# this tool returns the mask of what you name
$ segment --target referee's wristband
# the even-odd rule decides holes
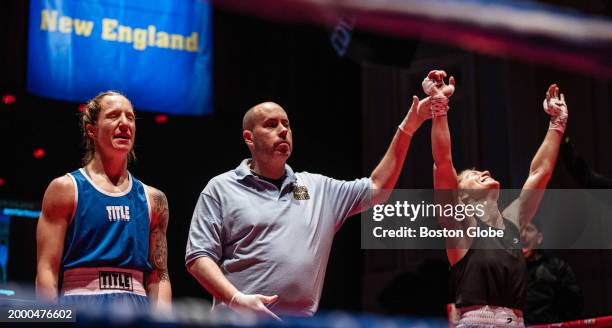
[[[236,297],[240,294],[245,295],[239,291],[237,291],[231,298],[228,304],[228,307],[231,308],[232,308],[233,302],[234,302]]]
[[[410,137],[412,137],[413,134],[411,133],[409,133],[402,128],[402,125],[398,125],[398,129],[404,134]]]

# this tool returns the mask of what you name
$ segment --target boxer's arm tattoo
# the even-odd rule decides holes
[[[167,265],[167,245],[166,234],[169,216],[168,204],[167,199],[164,193],[156,189],[152,194],[152,207],[155,214],[156,220],[151,230],[150,243],[149,260],[154,272],[151,273],[153,274],[157,273],[157,279],[160,281],[169,280]]]

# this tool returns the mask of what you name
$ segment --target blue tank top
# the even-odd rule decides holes
[[[80,267],[113,267],[138,270],[146,273],[152,269],[148,259],[150,219],[149,209],[144,185],[129,173],[129,186],[126,192],[118,193],[109,193],[97,188],[82,169],[69,173],[76,185],[76,205],[73,218],[66,232],[62,262],[62,271]]]

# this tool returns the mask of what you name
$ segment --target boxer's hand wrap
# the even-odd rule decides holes
[[[449,97],[454,93],[455,87],[455,82],[452,76],[449,80],[449,85],[445,85],[444,78],[448,75],[446,75],[445,71],[439,70],[433,70],[429,72],[427,77],[423,80],[422,85],[424,91],[427,95],[432,96],[438,93],[442,93],[444,96]]]
[[[559,98],[559,88],[554,84],[549,87],[549,88],[546,94],[546,97],[543,103],[544,110],[547,114],[551,116],[549,125],[549,129],[558,131],[564,133],[566,127],[568,116],[568,109],[565,100],[564,95],[561,93]]]
[[[437,117],[446,116],[449,109],[448,102],[449,101],[448,97],[444,96],[444,95],[440,93],[431,97],[431,116],[433,117]]]

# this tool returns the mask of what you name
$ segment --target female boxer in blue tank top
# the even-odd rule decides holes
[[[445,71],[431,71],[423,83],[424,90],[435,100],[432,105],[432,151],[434,159],[434,187],[436,191],[436,201],[441,204],[466,204],[479,205],[482,216],[470,217],[458,222],[454,217],[438,217],[441,227],[449,229],[460,229],[465,232],[481,230],[499,232],[496,237],[470,236],[467,232],[462,237],[446,239],[446,251],[451,267],[451,286],[454,293],[458,327],[524,327],[522,312],[527,280],[525,263],[520,248],[520,230],[530,222],[535,213],[554,168],[567,119],[567,108],[563,95],[559,95],[559,88],[554,84],[549,87],[544,104],[544,109],[551,117],[549,128],[544,140],[532,161],[528,177],[516,204],[519,208],[513,214],[509,211],[500,212],[497,204],[500,185],[488,171],[466,170],[457,175],[452,162],[450,134],[446,115],[448,98],[454,91],[454,81],[451,76],[449,86],[444,83]]]
[[[118,92],[109,91],[100,94],[88,102],[81,119],[85,148],[84,167],[55,179],[49,184],[43,199],[42,212],[37,229],[37,248],[38,252],[36,286],[37,297],[40,301],[74,305],[84,309],[113,308],[147,310],[150,303],[158,309],[169,310],[171,302],[171,287],[168,274],[166,232],[168,221],[168,207],[165,195],[160,191],[144,184],[132,176],[127,169],[128,162],[134,158],[135,117],[131,102]]]

